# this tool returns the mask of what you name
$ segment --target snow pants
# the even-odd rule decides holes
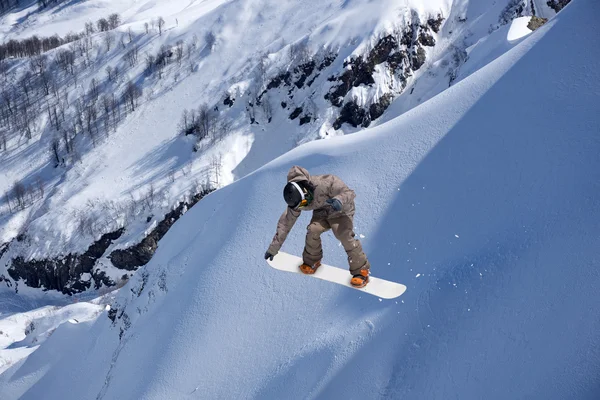
[[[359,240],[355,239],[355,234],[353,230],[353,221],[352,217],[345,214],[336,213],[332,216],[320,213],[314,213],[307,229],[305,248],[303,252],[303,262],[309,265],[313,265],[323,257],[321,238],[321,234],[331,229],[334,235],[341,243],[347,254],[350,273],[354,275],[359,273],[362,268],[371,268]]]

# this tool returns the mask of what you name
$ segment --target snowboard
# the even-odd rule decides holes
[[[350,281],[351,277],[348,270],[325,264],[322,264],[313,275],[306,275],[301,272],[299,267],[303,262],[302,258],[282,252],[279,252],[273,259],[273,261],[267,260],[267,263],[272,267],[278,270],[296,273],[311,277],[317,278],[355,289],[371,295],[386,299],[391,299],[401,296],[406,290],[406,286],[395,282],[382,279],[371,276],[369,278],[369,282],[364,288],[357,288],[351,285]]]

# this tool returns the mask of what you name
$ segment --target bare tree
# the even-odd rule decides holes
[[[38,175],[36,178],[35,182],[40,198],[43,198],[45,192],[44,183],[40,176]]]
[[[71,49],[63,49],[57,52],[56,61],[58,66],[66,72],[74,75],[75,56],[75,52]]]
[[[47,71],[43,71],[39,76],[44,90],[44,95],[47,96],[49,95],[53,85],[54,80],[54,76]]]
[[[32,72],[28,70],[21,78],[19,81],[19,85],[26,97],[27,104],[30,104],[30,96],[33,91],[33,87],[32,82],[33,77]]]
[[[60,146],[60,142],[58,138],[55,138],[51,143],[51,149],[53,156],[54,154],[55,162],[55,167],[59,166],[61,161],[59,151]]]
[[[180,65],[183,58],[184,52],[184,43],[182,40],[178,40],[176,44],[176,55],[177,61]]]
[[[15,181],[13,185],[12,191],[13,197],[16,200],[17,204],[17,208],[24,209],[26,206],[26,198],[27,190],[25,186],[25,185],[20,182]]]
[[[211,31],[209,31],[205,36],[205,38],[206,46],[209,51],[212,51],[216,42],[216,38],[213,32]]]
[[[149,26],[148,22],[145,22],[144,25],[146,34],[150,33],[149,32]]]
[[[115,66],[112,71],[112,74],[113,82],[117,82],[117,84],[120,80],[120,73],[121,71],[118,66]]]
[[[222,170],[223,158],[222,153],[219,153],[219,154],[212,157],[210,163],[210,171],[211,171],[214,178],[213,181],[214,187],[218,188],[220,186]]]
[[[97,82],[95,78],[92,78],[89,88],[89,95],[92,100],[95,101],[98,99],[100,92]]]
[[[30,62],[31,66],[31,69],[36,72],[36,74],[40,75],[46,70],[47,64],[47,59],[45,55],[40,55],[33,57]]]
[[[159,29],[159,33],[160,37],[162,35],[162,31],[165,25],[165,21],[162,16],[158,18],[157,23]]]
[[[7,149],[7,142],[6,135],[3,133],[5,132],[0,132],[0,145],[5,152]]]
[[[146,54],[146,66],[145,70],[147,74],[151,74],[154,72],[156,61],[155,56],[151,54],[147,53]]]
[[[106,33],[103,39],[106,46],[107,52],[110,51],[111,47],[115,40],[115,38],[113,34],[109,32],[110,33]]]
[[[134,67],[137,63],[138,59],[138,55],[139,51],[138,46],[134,45],[125,53],[125,58],[127,61],[130,67]]]
[[[215,124],[215,128],[214,130],[213,137],[216,142],[220,142],[221,141],[231,132],[232,128],[232,121],[227,119],[221,119],[218,124]]]
[[[106,72],[108,81],[112,81],[113,77],[112,73],[113,71],[113,70],[112,66],[108,65],[105,70]]]
[[[109,27],[111,29],[116,29],[121,23],[121,19],[119,15],[120,14],[114,13],[110,15],[108,19]]]
[[[5,79],[7,78],[9,68],[8,67],[8,63],[6,62],[0,56],[0,76]]]
[[[134,82],[130,81],[127,84],[126,90],[124,95],[126,100],[130,106],[132,112],[135,111],[135,108],[137,104],[138,99],[142,96],[142,91]]]
[[[107,19],[103,18],[102,18],[97,21],[97,23],[98,31],[103,32],[110,30],[110,24]]]
[[[85,33],[88,37],[89,36],[95,32],[94,25],[92,22],[86,22],[85,25]]]

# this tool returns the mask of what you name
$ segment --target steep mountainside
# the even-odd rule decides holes
[[[600,4],[592,0],[575,0],[544,26],[477,71],[423,104],[364,132],[304,144],[201,200],[166,233],[153,259],[122,288],[110,309],[93,322],[63,325],[35,352],[0,375],[1,399],[209,398],[362,399],[385,398],[432,399],[597,399],[600,386],[599,319],[597,289],[600,284],[600,120],[597,112],[600,72],[595,66],[600,57],[596,18]],[[357,193],[356,229],[377,276],[405,283],[409,290],[396,301],[384,301],[338,285],[269,268],[262,257],[284,205],[280,193],[290,166],[300,164],[313,173],[333,173],[343,178]],[[308,215],[303,214],[283,249],[295,254],[301,252]],[[325,259],[332,264],[345,266],[345,256],[330,232],[324,235]]]
[[[512,40],[505,40],[515,17],[532,14],[530,3],[456,0],[397,1],[308,1],[299,8],[297,2],[268,0],[143,2],[90,0],[83,2],[49,2],[44,9],[37,3],[24,3],[1,16],[3,50],[0,119],[0,194],[0,288],[25,294],[30,286],[70,294],[121,284],[152,257],[161,237],[180,216],[207,193],[253,171],[298,145],[313,140],[354,132],[379,123],[419,105],[475,71],[514,46],[530,29],[519,29]]]

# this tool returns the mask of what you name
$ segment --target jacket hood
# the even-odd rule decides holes
[[[299,166],[293,166],[289,171],[287,177],[288,182],[310,181],[310,175],[308,171],[304,168]]]

